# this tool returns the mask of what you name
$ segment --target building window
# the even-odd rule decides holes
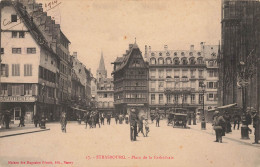
[[[1,48],[1,54],[4,54],[4,48]]]
[[[171,64],[172,62],[171,63],[171,58],[167,58],[166,61],[167,64]]]
[[[203,64],[203,59],[202,58],[198,58],[197,60],[198,64]]]
[[[170,104],[171,102],[171,95],[168,94],[167,97],[167,104]]]
[[[12,64],[12,76],[20,76],[20,64]]]
[[[191,96],[191,103],[194,104],[195,102],[195,95],[193,94],[191,94],[190,98]]]
[[[151,91],[155,91],[155,82],[153,82],[155,81],[151,82]]]
[[[151,94],[151,104],[155,104],[155,94]]]
[[[24,38],[25,37],[25,33],[22,31],[20,32],[19,33],[19,38]]]
[[[209,77],[214,77],[214,71],[210,70],[209,73]]]
[[[156,63],[156,59],[155,58],[151,58],[150,61],[151,64],[155,65]]]
[[[183,101],[183,103],[187,103],[187,95],[183,95],[182,103]]]
[[[24,87],[24,95],[32,95],[32,84],[25,84]]]
[[[199,83],[199,87],[202,87],[203,83],[204,85],[203,81],[200,81]]]
[[[191,88],[195,89],[195,81],[191,81],[190,84],[191,82]]]
[[[36,54],[36,48],[27,48],[27,54]]]
[[[171,88],[172,86],[172,82],[166,82],[166,88]]]
[[[17,15],[11,15],[11,22],[17,22]]]
[[[196,77],[195,74],[195,70],[190,70],[190,72],[191,78],[195,78]]]
[[[17,38],[17,32],[16,31],[12,31],[12,38]]]
[[[174,78],[179,78],[180,74],[180,70],[174,70]]]
[[[193,65],[196,63],[194,58],[191,58],[190,60],[190,64]]]
[[[178,103],[179,96],[178,95],[174,95],[174,100],[177,105]]]
[[[164,65],[164,61],[163,58],[159,58],[158,60],[158,64],[162,65],[163,63]]]
[[[179,65],[180,63],[179,59],[177,57],[175,60],[174,58],[174,63],[175,65]]]
[[[12,53],[15,54],[21,54],[21,48],[12,48]]]
[[[32,64],[24,64],[24,76],[32,76]]]
[[[168,70],[170,69],[166,70],[166,78],[172,78],[172,70]]]
[[[150,78],[155,78],[156,77],[155,74],[156,71],[155,70],[151,70],[150,73]]]
[[[199,78],[203,78],[203,70],[199,70]]]
[[[182,64],[185,65],[189,64],[188,63],[187,59],[185,58],[182,59]]]
[[[160,79],[164,78],[164,70],[159,70],[158,73],[159,73],[159,77]]]
[[[159,82],[158,88],[161,92],[164,88],[164,82]]]
[[[159,104],[163,104],[163,94],[159,94]]]
[[[1,97],[2,96],[8,96],[8,93],[7,84],[3,84],[2,82],[0,92]]]
[[[9,64],[1,64],[1,77],[8,77],[9,72],[8,65]]]

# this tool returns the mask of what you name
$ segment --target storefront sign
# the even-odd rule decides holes
[[[0,102],[35,102],[36,100],[36,98],[35,97],[27,96],[29,97],[25,96],[16,96],[18,97],[12,96],[7,96],[5,97],[0,97]]]

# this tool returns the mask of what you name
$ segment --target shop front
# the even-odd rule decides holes
[[[35,112],[36,114],[36,97],[28,96],[3,96],[5,97],[0,97],[0,101],[2,104],[2,112],[6,111],[6,110],[10,111],[11,115],[11,123],[18,124],[19,124],[20,120],[20,117],[23,116],[24,118],[25,124],[28,124],[33,123],[33,116]]]

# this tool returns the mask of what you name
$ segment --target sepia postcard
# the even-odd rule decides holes
[[[0,0],[0,167],[152,167],[260,167],[260,118],[260,49],[260,0]]]

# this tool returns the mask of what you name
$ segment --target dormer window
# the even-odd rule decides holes
[[[189,55],[192,56],[193,56],[193,52],[190,52]]]
[[[174,56],[177,56],[177,52],[174,52]]]
[[[183,52],[180,54],[183,56],[185,56],[185,53]]]
[[[153,53],[151,53],[151,56],[155,56],[155,54]]]
[[[162,53],[160,51],[159,56],[162,56]]]
[[[201,52],[198,52],[197,55],[200,56],[201,56]]]
[[[17,15],[11,15],[11,22],[17,22]]]
[[[170,56],[170,53],[168,52],[167,51],[166,56]]]

